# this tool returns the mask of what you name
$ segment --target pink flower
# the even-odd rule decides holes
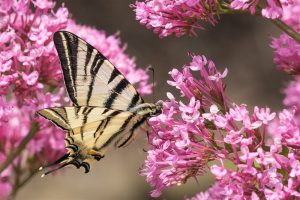
[[[239,131],[230,130],[228,134],[225,136],[224,141],[225,143],[230,144],[235,144],[233,145],[240,143],[243,138],[243,135],[241,134],[242,132],[241,130]]]
[[[149,29],[153,28],[154,33],[158,33],[161,38],[171,35],[175,35],[179,37],[185,34],[191,34],[195,35],[194,28],[203,29],[199,22],[200,20],[209,22],[214,25],[217,22],[213,15],[213,12],[217,12],[217,5],[215,1],[211,0],[199,1],[201,0],[183,0],[179,1],[159,0],[147,0],[144,2],[137,2],[132,6],[136,14],[136,18],[140,23],[144,25]]]
[[[250,10],[253,12],[258,1],[252,0],[233,0],[230,5],[232,7],[230,8],[236,9],[240,9],[244,10],[250,7]],[[251,7],[249,6],[252,5]]]
[[[261,120],[263,124],[268,124],[268,122],[273,120],[275,118],[276,114],[275,112],[271,113],[270,114],[270,109],[268,108],[263,109],[265,108],[258,109],[260,108],[256,107],[254,109],[255,114],[259,120]]]
[[[4,199],[11,193],[12,189],[12,184],[6,181],[1,181],[0,179],[0,199]]]
[[[183,104],[172,101],[173,96],[169,94],[170,102],[165,102],[162,114],[155,117],[151,118],[150,123],[153,129],[149,139],[151,148],[148,152],[148,156],[144,167],[141,171],[141,174],[147,176],[147,181],[155,188],[151,193],[152,198],[160,195],[162,190],[173,185],[179,185],[185,183],[188,178],[191,177],[202,174],[206,159],[210,156],[206,150],[201,148],[203,144],[194,145],[194,140],[189,137],[189,133],[201,134],[201,131],[196,128],[193,124],[202,124],[202,120],[196,119],[199,115],[197,110],[201,105],[193,98],[188,106]],[[195,104],[195,108],[191,106]]]
[[[203,113],[202,116],[203,117],[208,120],[212,121],[213,120],[218,116],[217,114],[219,111],[218,107],[216,105],[212,105],[210,108],[210,113]]]
[[[227,175],[227,171],[225,167],[224,169],[224,166],[220,167],[216,165],[212,165],[214,166],[211,166],[210,171],[211,169],[211,173],[213,173],[216,177],[217,179],[221,179]]]
[[[293,110],[294,110],[295,114],[293,115],[295,115],[294,119],[296,124],[300,125],[300,104],[299,100],[300,94],[300,77],[298,76],[297,75],[293,81],[292,79],[284,89],[283,92],[285,95],[284,99],[283,100],[283,104],[289,108]]]
[[[221,78],[225,78],[226,77],[228,73],[228,69],[226,68],[222,74],[219,72],[214,75],[212,75],[208,77],[210,80],[218,82]]]
[[[205,127],[204,120],[205,114],[200,115],[200,111],[210,109],[212,117],[206,117],[213,119],[219,110],[217,105],[211,106],[215,99],[223,99],[219,103],[222,105],[227,104],[223,101],[226,99],[223,95],[223,89],[222,81],[209,80],[209,75],[214,75],[219,73],[216,69],[212,61],[207,62],[206,58],[201,56],[193,56],[193,60],[190,65],[193,69],[197,69],[202,79],[198,80],[194,78],[190,71],[190,67],[184,67],[182,73],[178,70],[174,69],[170,73],[173,79],[172,81],[168,81],[169,84],[174,86],[181,90],[182,94],[190,100],[188,106],[181,102],[179,104],[169,92],[167,95],[170,101],[163,102],[163,109],[161,114],[150,119],[150,124],[153,129],[149,138],[151,148],[148,152],[148,156],[144,167],[141,171],[141,174],[147,176],[147,180],[154,189],[150,196],[156,197],[160,195],[162,190],[173,185],[179,185],[185,183],[188,178],[202,174],[206,165],[208,159],[215,157],[214,151],[209,144],[211,144],[211,136],[209,132]],[[202,105],[200,102],[206,102]]]
[[[262,16],[271,19],[277,19],[282,17],[283,13],[284,6],[290,5],[294,5],[292,1],[278,0],[280,1],[272,0],[267,0],[267,2],[261,10],[261,12]],[[237,10],[240,9],[244,10],[249,9],[249,10],[251,14],[255,14],[256,10],[256,7],[259,5],[260,1],[261,0],[232,0],[230,7]]]
[[[274,61],[277,65],[277,68],[290,74],[300,74],[300,46],[298,42],[297,42],[289,36],[285,34],[281,34],[278,38],[273,38],[272,41],[271,46],[274,50]],[[287,2],[282,4],[282,14],[281,19],[287,24],[292,27],[295,31],[299,32],[300,25],[299,21],[300,9],[300,1],[297,0]]]
[[[300,194],[297,189],[299,187],[300,167],[299,157],[300,131],[295,116],[295,110],[284,110],[277,115],[267,107],[263,108],[256,107],[250,112],[246,104],[238,105],[228,102],[222,82],[221,74],[216,68],[212,61],[208,61],[204,56],[193,56],[190,64],[184,66],[182,71],[174,69],[170,72],[173,80],[167,82],[181,91],[188,105],[176,100],[174,96],[168,93],[169,100],[163,103],[163,109],[161,114],[150,119],[150,124],[153,128],[150,134],[150,148],[144,168],[141,170],[141,174],[147,176],[147,180],[154,189],[151,195],[155,197],[160,196],[162,191],[167,187],[183,184],[189,177],[200,176],[208,169],[216,178],[216,183],[205,192],[198,193],[192,200],[213,199],[280,199],[297,198]],[[207,167],[209,161],[221,162],[221,167],[214,164],[211,168]],[[200,72],[200,78],[196,79],[191,71]],[[235,167],[228,168],[223,165],[225,160]],[[215,75],[221,79],[209,78]],[[294,93],[296,99],[297,92]]]
[[[271,46],[274,50],[274,61],[277,65],[279,69],[286,72],[290,74],[299,74],[300,72],[300,56],[299,58],[300,52],[300,45],[293,39],[287,35],[286,34],[282,34],[277,38],[273,38],[271,45]]]
[[[282,16],[282,12],[283,12],[281,7],[277,5],[276,4],[273,0],[269,0],[268,3],[268,7],[267,7],[263,9],[262,10],[262,16],[263,16],[270,19],[276,19],[281,17]]]
[[[36,84],[36,83],[38,79],[39,75],[37,71],[35,71],[33,72],[28,75],[26,75],[23,71],[22,76],[23,80],[27,83],[26,84],[31,86],[35,84]]]
[[[34,0],[36,1],[32,1],[34,5],[38,8],[43,9],[50,9],[54,7],[55,3],[47,0]]]

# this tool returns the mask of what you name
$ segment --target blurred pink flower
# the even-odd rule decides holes
[[[283,104],[288,108],[293,109],[295,113],[295,118],[297,125],[300,125],[300,100],[299,102],[300,94],[300,76],[295,76],[295,79],[289,82],[287,86],[284,88],[283,92],[285,96],[283,100]]]
[[[148,29],[153,29],[154,33],[158,34],[160,38],[163,38],[174,34],[177,38],[187,34],[190,35],[196,35],[195,29],[203,29],[205,28],[201,25],[206,22],[215,25],[220,13],[222,14],[236,10],[248,10],[254,15],[258,9],[262,16],[271,19],[278,19],[286,15],[283,10],[287,7],[295,6],[293,0],[269,0],[265,1],[255,0],[233,0],[227,1],[205,0],[145,0],[141,2],[137,1],[132,6],[135,12],[137,20]]]
[[[261,15],[264,17],[271,19],[276,19],[281,18],[283,14],[283,10],[284,6],[292,6],[293,4],[293,2],[288,0],[267,0],[265,4],[261,10]],[[263,1],[257,0],[232,0],[230,4],[230,6],[232,9],[239,10],[239,9],[244,10],[249,9],[249,10],[251,14],[255,14],[258,5],[260,4],[260,7],[262,2]]]
[[[274,50],[274,61],[277,65],[277,68],[290,74],[294,74],[299,75],[300,73],[300,47],[299,43],[285,33],[276,38],[274,37],[272,40],[271,46]],[[281,19],[287,24],[292,27],[295,31],[299,32],[300,28],[299,18],[300,14],[300,0],[295,0],[290,4],[283,4],[283,13]]]
[[[4,180],[5,181],[0,180],[0,199],[6,199],[6,197],[10,194],[12,190],[12,186],[11,183],[8,182]]]
[[[137,2],[132,6],[136,14],[136,18],[140,23],[144,25],[149,29],[153,29],[154,33],[158,33],[161,38],[171,35],[179,37],[185,34],[196,34],[194,30],[196,28],[203,29],[203,27],[199,21],[208,22],[214,25],[217,21],[214,16],[213,12],[217,12],[217,3],[213,0],[182,0],[178,1],[172,0],[147,0],[144,2]]]

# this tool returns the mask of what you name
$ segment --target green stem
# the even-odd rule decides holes
[[[273,23],[283,31],[299,43],[300,43],[300,35],[292,28],[280,20],[273,20]]]
[[[11,152],[7,157],[7,158],[3,164],[1,165],[0,166],[0,173],[2,173],[14,160],[23,150],[31,139],[34,137],[37,132],[38,128],[38,125],[35,121],[32,125],[30,130],[26,137],[22,140],[20,144],[17,148],[17,149],[11,151]]]
[[[31,181],[31,177],[32,179],[36,173],[37,175],[37,173],[39,170],[37,169],[33,171],[26,177],[20,182],[14,186],[12,193],[10,195],[10,199],[14,199],[14,198],[16,195],[19,189],[23,187],[30,179]]]

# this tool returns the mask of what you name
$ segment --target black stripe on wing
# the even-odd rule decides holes
[[[70,39],[70,37],[66,37],[67,34],[62,34],[62,32],[56,32],[53,39],[56,47],[61,64],[63,70],[63,74],[65,82],[66,87],[70,98],[75,105],[78,105],[76,97],[75,84],[73,77],[74,72],[72,71],[76,71],[77,68],[73,66],[72,65],[71,61],[71,57],[75,57],[76,59],[76,55],[71,55],[72,51],[71,52],[72,46],[72,42]],[[77,48],[78,44],[73,44],[73,49]]]
[[[130,83],[124,78],[125,79],[123,79],[116,85],[114,89],[113,88],[114,93],[111,94],[107,99],[105,103],[105,107],[110,107],[112,106],[114,102],[121,93]]]
[[[130,103],[127,109],[128,110],[129,110],[138,104],[138,103],[140,100],[142,104],[144,102],[142,101],[141,100],[141,99],[139,95],[137,94],[135,94],[133,98],[132,98]]]
[[[126,126],[130,123],[131,119],[136,115],[132,113],[132,114],[128,116],[128,117],[123,123],[121,127],[118,132],[117,132],[112,135],[111,136],[101,147],[100,149],[102,149],[106,147],[119,135],[125,130],[126,130]]]
[[[75,85],[77,77],[77,62],[78,48],[79,42],[77,37],[72,37],[68,34],[66,34],[64,35],[67,42],[67,48],[68,54],[70,61],[71,71],[71,77],[73,81],[74,85]],[[77,87],[74,87],[75,93],[77,93],[76,88]]]
[[[129,142],[130,140],[134,134],[135,131],[146,122],[147,118],[147,117],[144,116],[144,117],[139,120],[139,121],[134,124],[132,128],[129,132],[129,135],[125,141],[124,141],[120,144],[118,144],[118,146],[119,148],[127,144],[128,140]]]
[[[83,116],[84,114],[82,125],[80,129],[81,140],[82,139],[83,141],[84,126],[86,125],[89,113],[95,108],[91,107],[85,107],[83,111]]]
[[[87,98],[86,105],[89,105],[89,103],[92,93],[94,87],[94,83],[95,81],[96,75],[98,72],[100,68],[104,61],[104,60],[100,58],[99,54],[96,54],[92,65],[90,71],[91,76],[92,74],[92,78],[90,82],[88,90],[88,94]]]
[[[101,128],[101,131],[96,138],[94,142],[94,144],[96,144],[98,140],[107,127],[107,126],[112,119],[116,116],[122,112],[122,111],[117,110],[113,112],[107,117],[107,118],[104,123],[103,128]],[[102,122],[101,122],[99,126],[102,126]],[[97,131],[99,131],[98,127],[96,130]],[[95,135],[97,132],[94,133],[94,134]]]
[[[36,112],[38,113],[38,114],[45,118],[49,120],[53,123],[59,127],[64,130],[69,130],[69,123],[65,117],[64,118],[64,114],[67,111],[63,110],[64,112],[63,114],[54,109],[56,108],[46,108],[48,109],[44,109]],[[50,111],[52,116],[49,116],[49,113]],[[55,119],[52,117],[55,116]]]
[[[79,37],[67,31],[59,31],[54,34],[54,41],[61,63],[66,87],[71,100],[76,106],[104,106],[108,108],[114,108],[114,102],[119,101],[118,96],[121,95],[127,94],[126,97],[129,97],[128,102],[128,108],[131,108],[140,103],[144,103],[142,99],[134,88],[116,68],[108,61],[106,57],[89,44]],[[109,96],[98,98],[103,100],[95,105],[95,101],[91,101],[93,98],[93,91],[97,86],[97,82],[95,81],[98,77],[102,83],[107,86]],[[106,65],[102,72],[107,73],[108,77],[103,74],[98,74],[102,65]],[[81,81],[87,81],[87,77],[90,78],[87,83],[81,83]],[[82,91],[86,91],[86,95],[82,96]],[[123,90],[127,91],[123,94],[121,94]],[[77,75],[81,76],[83,75],[82,79]],[[85,66],[78,66],[78,64],[83,65]],[[86,84],[86,88],[82,87]],[[119,108],[116,103],[117,110]]]
[[[85,61],[84,72],[85,77],[84,75],[84,80],[88,79],[87,78],[87,66],[90,61],[93,51],[93,47],[91,45],[87,45],[87,49]]]

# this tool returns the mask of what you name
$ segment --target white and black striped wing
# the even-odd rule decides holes
[[[114,111],[109,109],[97,107],[85,107],[81,106],[83,107],[55,107],[43,109],[37,112],[39,114],[45,118],[51,121],[58,126],[64,130],[71,130],[75,128],[84,126],[85,124],[106,119],[110,114],[110,113]]]
[[[128,110],[136,105],[144,102],[135,89],[117,69],[97,50],[92,46],[77,36],[69,32],[63,31],[59,31],[54,34],[54,41],[61,63],[66,87],[71,100],[75,106],[95,106],[121,110]]]
[[[126,146],[132,142],[136,135],[142,132],[146,132],[148,124],[145,117],[129,112],[122,112],[118,113],[115,113],[116,115],[107,119],[104,124],[104,121],[101,127],[95,138],[95,146],[97,150],[101,150],[105,149],[111,145],[109,144],[114,144],[114,146],[119,148],[125,146]]]
[[[68,131],[67,142],[71,137],[71,141],[80,141],[90,148],[98,151],[105,152],[106,148],[114,143],[116,147],[120,147],[128,145],[140,131],[145,131],[147,128],[146,118],[142,116],[134,114],[135,113],[125,111],[95,107],[58,107],[56,108],[49,108],[38,111],[39,114],[63,129]]]

